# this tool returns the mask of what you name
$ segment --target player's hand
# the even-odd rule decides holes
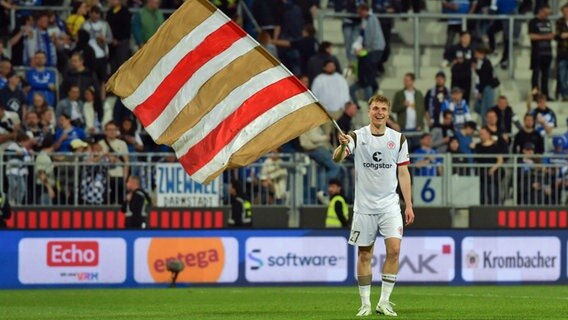
[[[405,225],[407,226],[413,223],[415,218],[415,213],[414,215],[413,208],[411,207],[406,207],[405,212]]]
[[[338,135],[338,139],[341,145],[343,146],[347,146],[349,141],[349,139],[347,135],[339,133],[341,134]]]

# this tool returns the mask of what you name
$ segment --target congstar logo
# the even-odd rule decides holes
[[[392,164],[383,163],[382,160],[382,153],[377,151],[372,154],[372,158],[374,161],[374,163],[367,162],[363,163],[363,167],[367,168],[371,168],[375,170],[382,169],[388,169],[392,168]]]

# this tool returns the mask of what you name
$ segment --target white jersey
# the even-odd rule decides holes
[[[398,185],[397,166],[406,165],[410,162],[407,142],[405,137],[397,131],[387,128],[384,134],[379,136],[372,135],[370,126],[366,126],[349,134],[347,152],[354,155],[355,169],[355,193],[354,214],[381,214],[392,210],[392,206],[399,206],[399,197],[396,189]]]

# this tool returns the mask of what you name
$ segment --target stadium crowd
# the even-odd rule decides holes
[[[22,1],[0,0],[0,151],[4,154],[3,187],[11,204],[121,204],[124,198],[126,178],[130,175],[142,176],[143,184],[152,184],[152,172],[129,164],[137,162],[176,162],[175,156],[145,159],[138,152],[172,152],[168,147],[156,145],[121,101],[105,90],[105,80],[153,35],[168,15],[159,9],[176,9],[182,0],[130,0],[86,1],[40,0]],[[562,16],[554,28],[546,1],[490,0],[441,0],[442,11],[448,14],[446,47],[442,61],[452,73],[438,72],[430,88],[415,88],[415,75],[408,73],[403,77],[401,89],[392,98],[392,118],[389,126],[408,134],[416,167],[414,176],[441,175],[441,154],[450,152],[455,163],[469,163],[468,154],[494,155],[477,161],[488,166],[479,170],[482,188],[481,204],[498,204],[501,198],[499,185],[507,174],[500,166],[511,153],[523,154],[519,164],[519,198],[522,203],[559,203],[562,193],[568,186],[568,162],[567,158],[551,158],[560,165],[558,170],[543,170],[537,165],[541,158],[530,158],[534,154],[545,154],[544,137],[550,136],[560,120],[546,104],[553,100],[548,88],[553,53],[551,43],[556,40],[559,87],[557,98],[568,101],[568,5],[562,8]],[[348,65],[341,66],[330,42],[317,40],[314,19],[320,5],[318,0],[248,0],[248,5],[260,30],[253,30],[260,44],[281,61],[310,88],[345,132],[356,129],[353,119],[364,110],[364,102],[379,89],[379,79],[390,56],[393,19],[379,19],[371,13],[392,13],[425,10],[422,0],[375,0],[370,2],[359,0],[330,0],[335,11],[354,14],[341,22]],[[330,179],[352,180],[350,170],[330,160],[337,133],[331,124],[314,129],[285,145],[255,166],[225,173],[224,181],[239,180],[245,184],[245,192],[263,194],[257,201],[263,203],[285,203],[288,189],[288,171],[280,154],[304,153],[317,163],[322,172],[318,175],[316,191],[324,192]],[[472,13],[483,15],[524,13],[534,9],[535,17],[530,22],[532,85],[527,114],[515,115],[505,96],[496,97],[496,89],[500,84],[488,55],[496,50],[495,32],[508,36],[508,24],[498,20],[468,21],[467,31],[462,31],[461,19],[451,19],[452,14]],[[211,0],[217,6],[238,23],[247,25],[248,18],[240,15],[239,0]],[[553,138],[553,154],[567,154],[568,133]],[[69,16],[32,7],[67,5],[72,7]],[[498,67],[508,68],[508,41]],[[10,30],[9,11],[16,8],[16,27]],[[73,161],[81,161],[81,169],[77,171]]]

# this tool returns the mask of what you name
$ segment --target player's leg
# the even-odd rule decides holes
[[[378,225],[376,216],[355,214],[349,239],[350,244],[358,247],[358,262],[357,266],[358,284],[359,292],[361,300],[361,306],[356,316],[366,316],[372,314],[370,298],[372,275],[371,263],[373,251],[374,242],[376,238],[377,226]]]
[[[399,267],[399,258],[403,226],[402,216],[399,208],[394,210],[390,213],[383,216],[380,222],[379,227],[381,234],[385,240],[386,254],[386,258],[383,265],[382,274],[381,296],[376,309],[379,313],[391,316],[395,316],[397,315],[392,308],[390,301],[390,296],[394,288]]]

